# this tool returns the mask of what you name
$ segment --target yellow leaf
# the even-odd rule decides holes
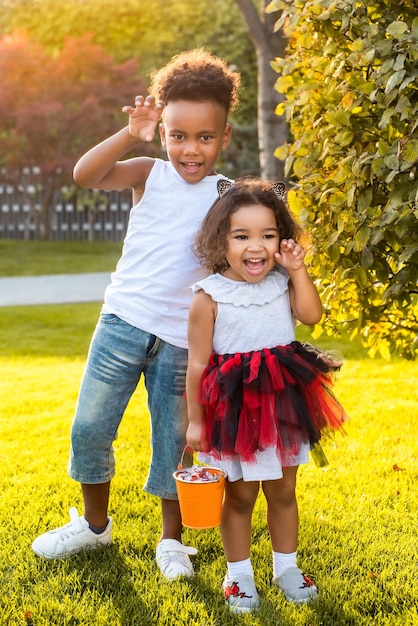
[[[275,84],[275,89],[281,93],[285,93],[289,88],[293,86],[294,82],[292,76],[288,75],[289,76],[280,76],[277,80]]]
[[[379,346],[379,352],[383,358],[387,361],[391,361],[391,354],[388,341],[384,340],[382,340]]]

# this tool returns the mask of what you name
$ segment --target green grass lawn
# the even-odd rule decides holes
[[[347,356],[335,390],[350,416],[346,434],[323,444],[330,464],[320,470],[311,462],[300,469],[298,484],[300,519],[299,563],[321,590],[316,602],[299,608],[287,603],[271,585],[271,552],[265,520],[265,503],[260,495],[254,515],[252,557],[262,605],[257,615],[231,616],[224,605],[220,588],[226,567],[218,530],[185,530],[184,541],[200,551],[194,559],[196,578],[169,584],[160,576],[153,557],[160,530],[159,500],[142,492],[149,460],[149,421],[142,384],[129,405],[116,441],[117,473],[112,485],[110,513],[114,520],[114,544],[106,549],[54,563],[37,558],[29,548],[36,535],[67,522],[70,506],[81,508],[79,485],[67,477],[69,433],[87,348],[101,306],[94,304],[0,308],[1,469],[0,480],[0,626],[150,626],[257,626],[418,626],[417,517],[417,386],[418,364],[404,361],[369,360],[359,345],[341,342],[336,346]],[[112,270],[106,261],[97,271]],[[331,344],[329,339],[316,344]],[[24,620],[30,610],[30,622]]]
[[[122,243],[115,243],[57,242],[26,241],[0,239],[0,276],[24,276],[50,274],[96,272],[113,271],[122,249]]]

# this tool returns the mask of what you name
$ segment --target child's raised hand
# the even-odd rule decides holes
[[[160,101],[156,103],[154,97],[148,95],[145,99],[142,95],[135,98],[135,107],[129,106],[122,107],[122,112],[129,114],[129,132],[131,136],[136,138],[141,141],[149,142],[153,139],[157,125],[160,119],[162,111],[164,107],[164,103]]]
[[[279,252],[275,253],[275,258],[276,262],[286,269],[289,270],[297,270],[304,266],[305,251],[301,246],[292,239],[283,239],[280,243]]]

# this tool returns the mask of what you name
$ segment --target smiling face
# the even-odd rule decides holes
[[[274,213],[272,209],[263,205],[253,204],[242,206],[230,216],[230,227],[227,237],[227,248],[226,259],[229,265],[228,269],[223,273],[225,277],[238,281],[244,281],[254,283],[260,282],[271,270],[276,264],[274,255],[279,249],[279,231]]]
[[[214,169],[219,153],[228,147],[231,135],[231,128],[226,122],[226,111],[219,105],[212,102],[199,102],[181,100],[168,102],[163,111],[160,132],[162,145],[167,151],[168,157],[174,167],[186,182],[193,184],[200,181],[207,176],[215,173]]]

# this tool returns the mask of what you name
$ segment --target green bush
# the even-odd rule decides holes
[[[277,58],[273,65],[279,74],[277,89],[287,97],[276,113],[286,115],[294,139],[291,143],[278,147],[276,156],[285,161],[285,173],[298,181],[288,200],[311,232],[316,251],[312,259],[312,270],[320,282],[326,313],[323,329],[337,335],[343,327],[354,335],[359,334],[372,355],[379,351],[385,358],[397,353],[409,359],[414,358],[417,346],[418,312],[417,286],[418,272],[418,83],[418,11],[413,1],[381,0],[364,3],[347,0],[321,0],[288,2],[273,0],[268,10],[282,11],[276,28],[283,27],[289,41],[286,58]]]

